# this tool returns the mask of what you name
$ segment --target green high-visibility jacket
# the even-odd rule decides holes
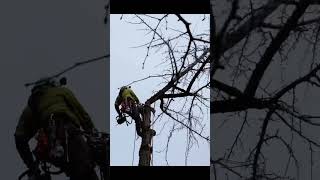
[[[139,100],[135,93],[129,88],[125,88],[121,94],[120,93],[116,99],[115,103],[116,105],[120,105],[122,101],[127,100],[125,99],[130,98],[132,99],[136,102],[139,103]]]
[[[37,121],[37,120],[32,113],[32,111],[30,107],[28,106],[26,106],[23,111],[19,119],[15,132],[15,136],[23,137],[29,140],[30,139],[35,135],[37,131],[40,127]]]
[[[80,126],[85,130],[89,131],[93,129],[94,125],[89,115],[85,110],[70,90],[64,87],[51,87],[40,90],[40,97],[32,103],[36,103],[36,110],[37,114],[35,114],[34,109],[32,109],[28,106],[25,108],[21,116],[18,124],[16,130],[16,134],[24,134],[28,136],[32,136],[38,129],[47,125],[51,114],[63,114],[67,116],[72,122],[80,127]]]

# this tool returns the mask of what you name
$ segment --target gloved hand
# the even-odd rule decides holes
[[[126,117],[124,116],[122,116],[117,119],[117,123],[120,124],[124,123],[126,121]]]

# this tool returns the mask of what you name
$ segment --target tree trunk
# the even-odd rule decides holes
[[[139,152],[139,166],[150,166],[151,157],[152,149],[151,142],[153,137],[152,132],[150,128],[151,120],[151,111],[153,111],[153,109],[148,105],[144,105],[143,110],[142,125],[141,123],[142,129],[142,140]]]

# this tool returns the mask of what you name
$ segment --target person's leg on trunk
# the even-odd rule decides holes
[[[72,132],[72,130],[67,132],[69,132],[69,139],[68,137],[69,143],[69,150],[70,172],[70,180],[98,180],[98,178],[94,169],[94,165],[93,158],[88,145],[85,141],[83,137],[78,133]]]
[[[137,135],[138,134],[141,138],[142,134],[142,129],[141,124],[142,122],[139,111],[137,106],[133,105],[135,106],[132,106],[132,110],[131,117],[134,119],[135,123]]]

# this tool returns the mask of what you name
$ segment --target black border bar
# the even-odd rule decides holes
[[[136,166],[132,167],[124,166],[111,166],[110,176],[111,180],[123,179],[138,180],[153,180],[151,179],[170,180],[174,179],[179,180],[184,179],[205,180],[209,180],[210,178],[210,166],[158,166],[142,167]]]
[[[182,14],[210,14],[210,0],[110,0],[110,8],[111,14],[137,14],[141,13],[146,14],[171,14],[175,13]]]

